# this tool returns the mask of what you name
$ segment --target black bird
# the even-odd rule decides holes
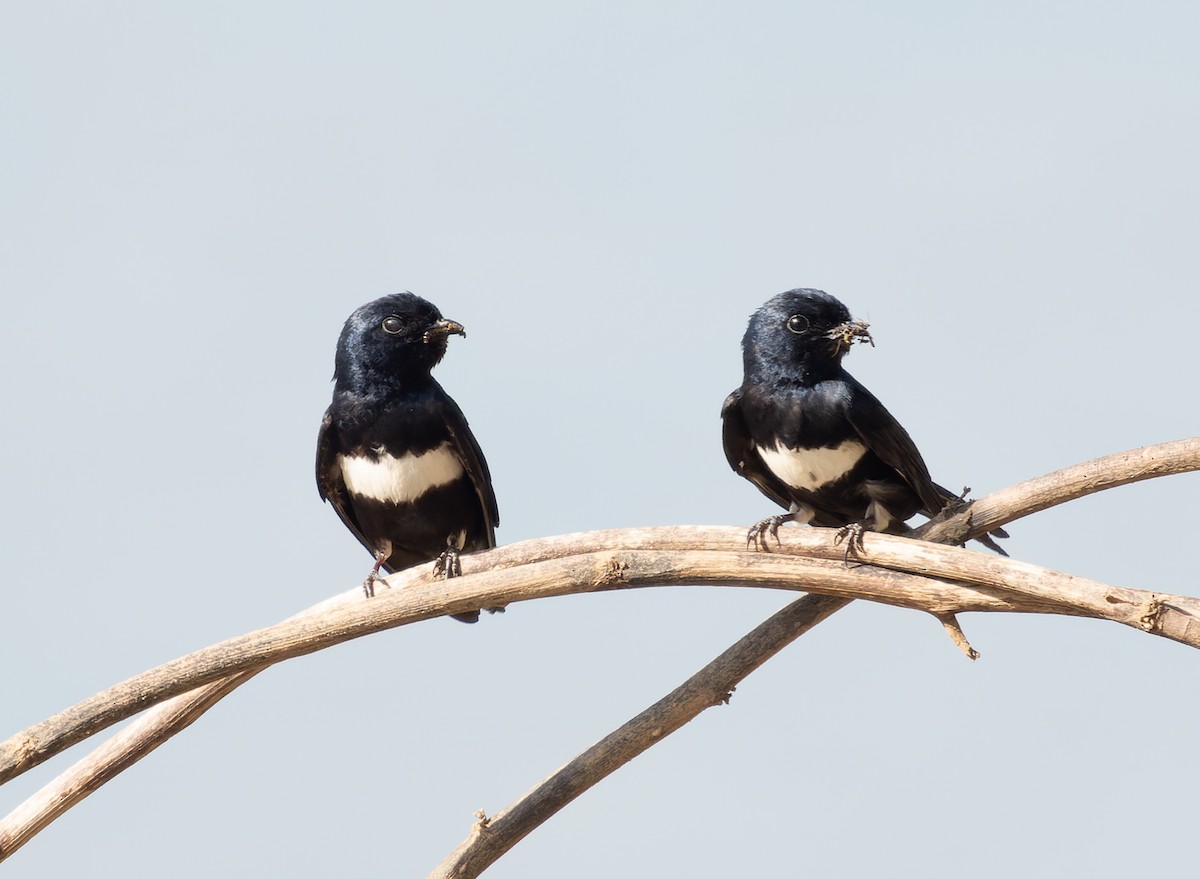
[[[319,431],[315,475],[321,498],[329,501],[346,526],[377,559],[363,587],[370,598],[380,569],[392,572],[435,559],[434,574],[448,579],[461,573],[457,554],[495,547],[494,530],[500,518],[487,464],[460,408],[430,374],[446,353],[449,334],[466,335],[463,325],[443,318],[436,306],[409,292],[382,297],[357,309],[347,320],[338,339],[335,363],[333,398]],[[454,615],[463,622],[476,622],[479,612]]]
[[[726,398],[722,408],[724,452],[731,467],[790,513],[765,519],[751,528],[747,540],[766,550],[768,534],[775,537],[782,522],[789,520],[840,529],[836,541],[846,540],[846,553],[861,551],[864,529],[901,535],[911,530],[905,521],[919,511],[931,517],[960,498],[932,481],[927,467],[912,439],[878,399],[841,367],[842,359],[855,341],[873,343],[865,322],[854,320],[843,303],[821,290],[800,288],[774,296],[751,316],[743,341],[744,378],[741,386]],[[1005,552],[986,535],[976,538],[1001,554]],[[999,528],[993,534],[1007,537]]]

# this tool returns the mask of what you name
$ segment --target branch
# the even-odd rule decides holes
[[[1195,599],[1118,589],[1031,566],[879,535],[868,535],[868,561],[895,569],[847,568],[821,528],[790,531],[781,553],[761,554],[728,551],[744,543],[741,529],[677,527],[566,535],[513,545],[464,559],[467,577],[456,582],[453,596],[421,569],[394,575],[375,601],[361,602],[356,588],[270,629],[232,639],[131,679],[0,743],[0,782],[13,777],[110,724],[175,696],[56,780],[0,823],[0,860],[8,855],[56,816],[149,751],[268,664],[376,631],[447,613],[551,595],[637,586],[697,583],[803,589],[924,609],[942,619],[971,609],[1062,613],[1110,619],[1199,647],[1200,635],[1191,623],[1200,610]],[[1127,452],[1055,473],[977,501],[969,511],[992,509],[993,520],[973,516],[974,529],[1013,519],[1038,495],[1036,510],[1052,504],[1058,482],[1071,497],[1139,479],[1200,469],[1200,438]],[[977,587],[967,594],[945,582],[898,573],[913,570]],[[1082,491],[1072,480],[1080,468],[1092,468],[1090,487]],[[1003,495],[1003,503],[986,504]]]
[[[684,696],[693,687],[699,696],[712,690],[710,678],[734,669],[720,665],[730,655],[738,652],[744,674],[717,678],[728,692],[756,667],[821,620],[817,618],[798,626],[785,640],[778,636],[787,629],[772,628],[782,618],[803,619],[807,601],[818,599],[817,595],[795,602],[766,621],[678,689],[567,764],[490,820],[477,822],[466,839],[430,874],[429,879],[472,879],[575,797],[715,703]],[[1053,473],[987,496],[917,530],[926,540],[957,544],[1017,518],[1084,495],[1137,480],[1200,469],[1200,438],[1124,452]],[[1190,598],[1181,606],[1153,594],[1112,588],[1105,592],[1074,577],[1061,584],[1062,613],[1100,611],[1097,601],[1126,607],[1125,624],[1194,644],[1198,601]],[[1000,569],[998,582],[1020,594],[1036,597],[1045,582],[1040,568],[989,556],[975,557]],[[783,551],[803,551],[829,558],[833,544],[819,531],[788,532]],[[932,611],[958,647],[972,660],[980,655],[972,648],[953,613]],[[895,567],[898,559],[889,553],[887,544],[896,539],[871,533],[866,554],[874,565]],[[953,573],[948,566],[962,554],[926,544],[929,554],[927,572],[945,576]],[[849,602],[841,597],[825,614],[823,619]],[[645,718],[655,718],[647,735]]]
[[[9,780],[73,744],[151,706],[234,673],[253,670],[358,637],[435,616],[544,597],[648,586],[685,585],[756,586],[858,597],[935,612],[994,611],[1058,612],[1061,606],[1050,589],[1037,598],[1006,594],[1007,590],[961,590],[942,580],[870,566],[847,567],[819,530],[787,541],[792,548],[807,544],[830,560],[783,553],[760,554],[727,548],[744,544],[743,529],[674,527],[600,532],[516,544],[463,560],[465,576],[455,581],[453,593],[447,595],[445,583],[432,577],[427,566],[394,574],[370,602],[352,589],[331,602],[279,624],[227,640],[166,663],[105,690],[0,743],[0,782]],[[920,544],[900,538],[888,538],[886,548],[871,541],[873,554],[892,559],[900,570],[928,571],[927,557],[915,553]],[[996,578],[994,568],[981,568],[978,553],[945,549],[964,558],[944,564],[945,571],[958,570],[980,585]],[[1066,584],[1070,578],[1046,570],[1045,577]],[[1107,614],[1102,602],[1092,602]]]
[[[916,529],[913,536],[919,539],[942,543],[960,543],[1015,520],[1063,503],[1103,490],[1151,478],[1200,470],[1200,437],[1192,437],[1116,453],[1064,468],[995,492],[971,503],[943,519],[939,518]]]
[[[867,535],[866,554],[872,565],[847,566],[823,529],[794,529],[777,552],[761,553],[727,549],[745,542],[743,528],[677,526],[596,532],[517,544],[464,560],[466,576],[456,581],[452,595],[424,569],[410,570],[389,578],[392,589],[379,590],[372,601],[364,601],[352,590],[322,606],[274,626],[224,641],[149,670],[87,699],[0,744],[0,780],[7,781],[82,739],[160,702],[238,672],[252,670],[382,630],[449,613],[545,597],[639,587],[678,585],[754,586],[858,598],[940,614],[995,611],[1066,614],[1092,617],[1137,626],[1153,593],[1107,585],[1016,561],[884,535]],[[1184,596],[1163,596],[1170,601],[1153,628],[1156,633],[1200,647],[1200,632],[1187,627],[1200,602]]]
[[[248,671],[228,677],[157,706],[140,721],[119,732],[20,805],[0,822],[0,861],[4,860],[67,810],[188,726],[226,695],[256,675],[258,671]]]
[[[736,684],[802,634],[849,603],[849,599],[809,594],[776,613],[666,696],[578,756],[496,816],[479,820],[468,838],[432,873],[428,879],[457,879],[477,876],[540,824],[587,789],[712,706],[727,703]]]

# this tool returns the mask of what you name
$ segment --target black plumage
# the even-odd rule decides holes
[[[344,524],[376,558],[376,564],[363,587],[370,597],[380,568],[391,572],[435,560],[435,574],[449,578],[459,573],[458,554],[495,547],[494,529],[499,523],[498,508],[486,460],[460,408],[430,374],[445,354],[449,334],[466,335],[462,324],[444,319],[436,306],[409,292],[382,297],[357,309],[344,324],[336,349],[333,397],[319,431],[315,475],[321,498],[330,502]],[[473,623],[479,615],[477,611],[455,617]]]
[[[743,339],[744,380],[741,386],[726,398],[722,409],[724,450],[730,466],[790,513],[762,520],[750,529],[749,539],[766,549],[768,534],[775,536],[781,522],[788,520],[841,529],[839,539],[847,539],[847,553],[860,550],[863,530],[902,534],[911,530],[905,521],[919,512],[932,517],[960,498],[934,482],[912,438],[876,397],[842,368],[842,359],[855,341],[872,341],[865,322],[853,320],[843,303],[821,290],[800,288],[776,295],[753,314]],[[1004,553],[986,534],[978,539],[998,552]]]

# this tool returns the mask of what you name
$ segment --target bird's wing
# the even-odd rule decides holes
[[[873,394],[847,374],[846,379],[852,390],[846,411],[847,418],[871,451],[884,462],[896,470],[920,497],[923,505],[922,511],[932,516],[941,510],[949,498],[933,482],[922,456],[908,433]]]
[[[329,502],[343,523],[368,551],[374,554],[377,550],[365,537],[351,507],[347,501],[348,491],[337,461],[336,436],[333,427],[332,407],[324,415],[318,435],[317,452],[315,468],[317,486],[322,499]]]
[[[730,394],[723,403],[721,413],[723,424],[722,438],[727,461],[735,472],[752,482],[763,494],[782,507],[790,508],[792,501],[791,495],[786,485],[770,471],[759,454],[749,432],[741,406],[742,392],[740,388]]]
[[[442,410],[444,423],[452,439],[454,448],[462,463],[479,499],[484,515],[489,547],[495,547],[494,529],[499,525],[498,507],[486,459],[461,410],[451,397],[443,394],[444,406]]]

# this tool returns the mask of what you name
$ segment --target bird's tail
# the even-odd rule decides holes
[[[948,516],[969,503],[966,499],[971,489],[965,486],[961,494],[955,494],[942,486],[935,483],[935,487],[944,500],[943,508],[930,518]],[[993,538],[1007,539],[1009,535],[1003,528],[997,527],[984,534],[971,538],[1004,557],[1009,555]]]
[[[973,539],[1004,557],[1008,557],[1008,553],[991,538],[993,537],[1006,538],[1010,535],[1002,528],[997,528],[985,534],[977,536]]]

